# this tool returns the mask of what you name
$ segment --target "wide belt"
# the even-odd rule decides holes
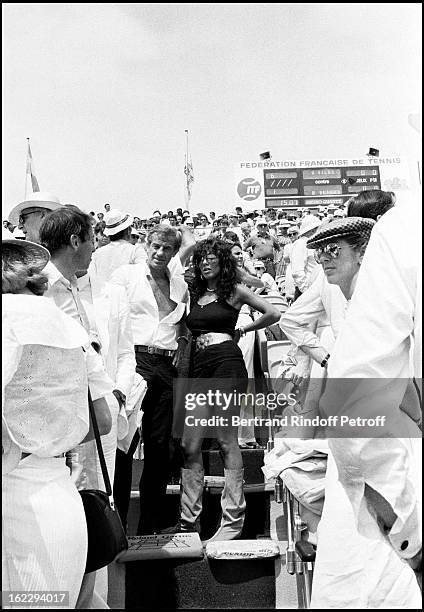
[[[173,350],[168,350],[153,346],[141,345],[135,345],[135,352],[141,352],[151,354],[159,355],[169,357],[173,357],[177,351]]]

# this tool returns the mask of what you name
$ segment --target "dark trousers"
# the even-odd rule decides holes
[[[162,526],[162,519],[163,507],[166,495],[166,489],[170,473],[170,454],[173,412],[173,380],[178,374],[172,363],[172,358],[146,353],[136,353],[137,366],[136,371],[147,381],[147,391],[142,406],[143,413],[142,426],[142,434],[144,446],[144,461],[143,470],[139,485],[140,497],[140,516],[137,533],[139,535],[151,534],[160,530]]]
[[[113,487],[114,500],[120,516],[123,525],[126,530],[129,507],[132,481],[132,476],[133,456],[136,450],[140,437],[139,431],[137,430],[132,441],[128,452],[126,453],[119,449],[116,450],[115,473]]]

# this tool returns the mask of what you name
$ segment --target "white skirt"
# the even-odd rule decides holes
[[[13,471],[3,476],[2,489],[3,497],[2,546],[2,571],[3,591],[69,591],[69,608],[74,609],[76,603],[85,569],[87,550],[87,533],[85,515],[80,495],[71,480],[69,470],[65,463],[65,458],[41,458],[32,454],[21,461]],[[27,608],[52,608],[52,606],[27,603]],[[5,608],[19,607],[7,604]]]

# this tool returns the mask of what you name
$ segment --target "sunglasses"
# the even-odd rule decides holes
[[[19,224],[24,224],[26,220],[28,217],[38,211],[30,211],[32,212],[25,213],[20,215],[19,218]]]
[[[319,264],[323,255],[327,255],[333,259],[336,259],[339,255],[342,248],[349,248],[346,246],[340,246],[335,243],[330,243],[325,246],[316,248],[314,254],[316,260]]]
[[[201,263],[205,262],[209,264],[216,264],[219,260],[219,258],[211,255],[212,256],[205,256],[201,259]]]

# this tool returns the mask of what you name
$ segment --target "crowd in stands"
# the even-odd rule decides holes
[[[3,463],[3,589],[8,591],[65,590],[70,593],[69,608],[107,608],[108,568],[84,574],[87,536],[79,488],[105,488],[88,415],[88,393],[92,398],[101,433],[106,462],[122,524],[127,529],[134,453],[142,447],[144,461],[140,484],[138,535],[200,531],[204,480],[202,442],[211,435],[200,427],[187,427],[175,411],[174,381],[190,377],[192,394],[205,393],[204,380],[219,381],[219,389],[246,392],[254,379],[255,333],[277,327],[292,346],[291,385],[302,392],[306,412],[325,413],[333,392],[331,380],[370,376],[406,380],[396,405],[409,436],[380,441],[381,446],[345,439],[329,444],[324,506],[319,528],[312,608],[418,607],[421,560],[417,494],[417,449],[412,431],[421,427],[421,414],[413,379],[421,376],[419,359],[420,289],[417,279],[418,226],[389,191],[365,191],[341,205],[281,210],[273,207],[246,213],[240,206],[227,213],[154,210],[148,218],[133,216],[121,205],[87,213],[47,193],[37,192],[14,207],[3,225],[2,274],[4,351],[2,431]],[[225,425],[213,431],[224,465],[225,482],[221,496],[222,520],[212,542],[241,538],[245,514],[243,449],[261,448],[254,427]],[[181,453],[181,509],[175,525],[166,525],[163,509],[173,454]],[[255,415],[255,405],[231,406],[227,414]],[[199,416],[209,417],[217,407],[198,405]],[[358,524],[358,515],[369,528],[365,535]],[[394,469],[396,483],[390,482],[386,468]],[[284,307],[278,308],[271,298],[279,298]]]

